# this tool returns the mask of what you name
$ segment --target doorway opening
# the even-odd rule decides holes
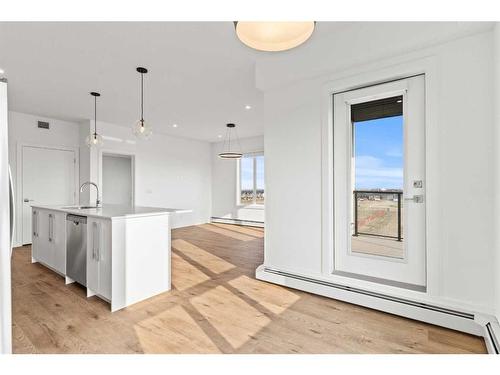
[[[102,200],[104,204],[112,204],[128,206],[133,206],[135,202],[134,191],[135,180],[134,173],[134,157],[130,155],[113,154],[103,153],[102,158]]]

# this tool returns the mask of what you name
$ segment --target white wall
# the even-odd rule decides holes
[[[266,208],[265,266],[318,278],[332,278],[322,270],[322,136],[321,129],[323,116],[328,111],[322,85],[334,80],[372,70],[386,68],[399,63],[430,57],[435,61],[436,67],[434,92],[427,92],[433,99],[437,117],[427,141],[437,149],[435,160],[429,161],[440,171],[427,182],[435,187],[435,206],[431,209],[432,221],[438,224],[439,230],[429,231],[430,241],[436,245],[433,256],[437,264],[432,264],[436,277],[428,282],[429,293],[421,298],[438,303],[492,313],[494,304],[493,233],[493,194],[492,159],[493,65],[492,32],[488,31],[413,52],[396,55],[392,43],[392,38],[413,40],[414,25],[406,31],[395,24],[392,28],[386,25],[376,34],[373,27],[357,29],[352,34],[346,33],[324,40],[323,48],[318,47],[294,57],[295,64],[288,64],[286,56],[257,62],[259,87],[265,90]],[[311,79],[297,78],[310,72],[314,73]],[[328,65],[331,71],[321,74],[316,74]],[[350,43],[339,41],[335,38],[343,38]],[[297,76],[292,73],[300,65]],[[386,59],[380,60],[384,50]]]
[[[223,148],[223,142],[212,143],[212,217],[229,219],[248,220],[263,223],[265,215],[264,207],[247,207],[243,205],[239,205],[237,201],[237,187],[238,183],[237,178],[237,160],[226,160],[218,158],[218,153],[222,152]],[[260,152],[264,151],[264,136],[259,137],[241,138],[240,142],[243,153]]]
[[[10,354],[12,351],[11,286],[11,269],[10,218],[9,191],[8,146],[8,135],[7,90],[7,84],[2,80],[0,83],[0,181],[2,182],[0,186],[0,354]]]
[[[98,122],[99,132],[106,137],[102,150],[113,153],[127,153],[135,155],[135,203],[139,205],[193,209],[193,213],[179,214],[171,221],[175,227],[204,223],[209,221],[211,208],[211,143],[156,134],[148,141],[140,141],[135,139],[130,128],[116,125]],[[9,112],[9,158],[16,187],[17,151],[20,144],[27,144],[73,148],[79,149],[79,163],[80,183],[87,181],[100,181],[99,152],[91,152],[85,143],[91,124],[90,120],[79,123],[70,122],[15,112]],[[80,196],[80,203],[88,203],[90,195],[95,199],[95,191],[86,189]],[[50,130],[36,128],[38,120],[50,122]],[[21,244],[21,230],[17,230],[16,245]],[[21,228],[22,218],[18,214],[16,229]],[[18,213],[22,208],[22,197],[18,196]]]
[[[15,191],[19,192],[17,181],[18,172],[17,157],[18,151],[23,144],[31,145],[69,148],[78,149],[79,145],[79,127],[78,123],[65,121],[39,116],[10,111],[9,112],[9,163],[11,167],[13,178]],[[18,193],[16,197],[17,218],[16,223],[16,246],[20,245],[22,241],[22,218],[21,214],[23,205],[22,200],[23,197]],[[50,123],[50,129],[40,129],[36,126],[38,121],[46,121]]]
[[[494,178],[495,176],[494,193],[495,210],[494,227],[495,241],[494,245],[495,253],[494,262],[495,284],[495,311],[497,319],[500,321],[500,228],[500,144],[500,23],[497,23],[494,30],[494,102],[494,143]]]
[[[172,227],[178,227],[209,222],[211,207],[211,143],[174,137],[156,133],[152,136],[150,140],[144,141],[136,139],[130,127],[121,126],[98,121],[98,132],[104,137],[104,144],[99,152],[92,148],[90,155],[90,166],[88,175],[81,174],[81,180],[87,180],[96,181],[101,187],[101,159],[100,152],[130,154],[135,156],[135,204],[141,206],[150,206],[189,209],[194,212],[174,215],[172,221]],[[93,124],[93,120],[82,123],[83,129],[81,133],[87,136]],[[95,189],[92,189],[90,195],[92,202],[95,198]],[[81,203],[87,203],[82,194]],[[87,171],[86,166],[81,166],[82,171]]]

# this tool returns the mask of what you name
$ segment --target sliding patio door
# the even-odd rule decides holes
[[[333,132],[334,182],[334,273],[346,276],[417,290],[424,290],[426,283],[425,209],[426,205],[425,188],[425,97],[424,75],[409,78],[335,94],[333,98],[334,114]]]

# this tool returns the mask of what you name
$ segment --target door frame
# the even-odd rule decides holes
[[[132,190],[132,203],[135,207],[136,203],[136,167],[135,169],[136,163],[136,155],[134,152],[124,151],[109,149],[98,149],[98,181],[97,183],[101,192],[103,192],[103,188],[102,184],[103,158],[104,155],[120,157],[129,157],[131,161],[131,168]]]
[[[21,246],[23,243],[22,233],[23,235],[23,200],[24,198],[22,193],[23,191],[23,148],[26,147],[38,148],[62,151],[69,151],[74,153],[75,162],[74,165],[75,182],[74,187],[75,187],[74,196],[74,204],[78,199],[79,177],[80,162],[79,153],[79,147],[71,147],[51,145],[30,143],[18,142],[16,144],[16,188],[16,209],[19,214],[17,215],[16,220],[15,246]]]
[[[335,144],[342,149],[334,161],[334,173],[340,183],[334,181],[334,210],[335,219],[334,225],[339,234],[334,240],[336,244],[333,258],[337,267],[331,273],[397,286],[404,288],[423,291],[426,287],[426,264],[425,239],[421,247],[419,242],[422,238],[418,233],[422,234],[420,229],[410,234],[408,230],[407,220],[417,220],[414,224],[423,224],[416,227],[423,230],[425,236],[425,202],[420,206],[407,206],[403,217],[404,225],[404,258],[395,258],[362,253],[356,253],[352,251],[352,236],[353,208],[352,193],[354,181],[353,154],[354,130],[350,115],[351,105],[394,96],[402,96],[403,118],[403,131],[402,138],[404,154],[404,169],[403,198],[407,194],[411,195],[414,188],[409,188],[408,177],[408,160],[418,161],[417,167],[425,167],[425,119],[416,112],[412,115],[408,109],[414,104],[424,105],[420,99],[425,98],[424,75],[419,75],[388,82],[348,91],[341,94],[334,94],[332,98],[332,104],[334,116],[332,126],[334,137],[339,136]],[[409,133],[417,131],[417,138],[423,141],[422,147],[415,157],[409,155],[408,139]],[[407,125],[412,123],[411,117],[416,115],[416,127]],[[415,93],[420,93],[424,96],[407,93],[415,85]],[[426,109],[422,106],[421,111],[419,113],[424,114]],[[417,174],[418,178],[424,177],[425,175]],[[410,98],[414,98],[415,102],[409,102]],[[424,248],[424,253],[418,250]],[[349,141],[345,142],[344,135]]]
[[[439,295],[441,289],[440,274],[442,267],[442,259],[437,250],[439,245],[439,203],[438,199],[439,163],[439,149],[437,144],[438,132],[434,125],[437,120],[437,109],[435,105],[437,92],[437,63],[435,57],[431,56],[426,58],[410,61],[402,62],[396,65],[385,65],[375,64],[350,70],[348,74],[344,72],[323,85],[321,94],[322,98],[321,117],[321,160],[322,190],[321,194],[322,210],[322,253],[321,276],[325,277],[334,282],[378,292],[389,293],[411,298],[425,298],[434,295]],[[343,92],[402,79],[423,74],[425,81],[425,165],[426,199],[425,229],[426,237],[426,291],[416,291],[400,288],[396,286],[386,285],[367,280],[355,279],[347,276],[334,274],[334,243],[333,148],[333,95]]]

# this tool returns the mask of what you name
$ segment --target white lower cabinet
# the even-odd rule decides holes
[[[111,221],[104,219],[97,219],[89,217],[87,223],[87,288],[96,294],[110,301],[112,296],[111,289]]]
[[[62,274],[66,274],[66,214],[58,212],[52,212],[49,217],[49,232],[51,236],[49,242],[51,243],[53,256],[53,268]]]
[[[43,223],[41,228],[41,221],[45,222],[44,221],[45,211],[38,209],[33,209],[32,212],[32,257],[33,261],[37,261],[45,263],[49,260],[48,253],[48,244],[45,238],[45,223]]]
[[[33,209],[32,214],[33,220],[32,257],[34,261],[38,261],[48,266],[61,274],[65,274],[66,266],[66,231],[65,214],[41,209]]]

